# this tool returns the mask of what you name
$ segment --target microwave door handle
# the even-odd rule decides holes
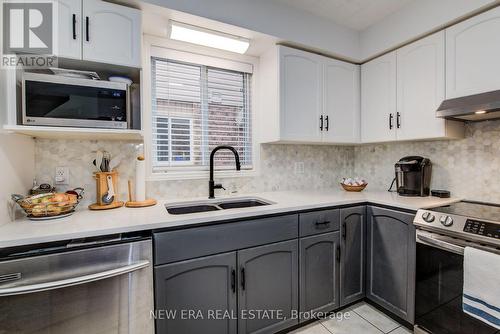
[[[452,252],[459,255],[463,255],[464,253],[464,247],[459,246],[451,243],[436,239],[425,235],[419,234],[417,232],[417,242],[438,248],[443,250]]]
[[[20,285],[11,287],[3,288],[0,287],[0,297],[16,295],[20,295],[62,288],[84,284],[118,276],[130,273],[150,266],[150,262],[147,260],[143,260],[128,265],[107,270],[95,273],[62,279],[60,280],[49,281],[34,284]]]

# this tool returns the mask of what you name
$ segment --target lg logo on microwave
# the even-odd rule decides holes
[[[54,15],[52,2],[25,2],[3,1],[3,55],[14,54],[29,54],[48,55],[53,53],[53,21]]]

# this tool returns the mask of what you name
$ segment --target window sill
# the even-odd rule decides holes
[[[209,171],[194,171],[192,172],[174,172],[158,173],[150,174],[146,180],[147,181],[156,181],[173,180],[171,181],[180,180],[191,180],[202,179],[209,180]],[[214,171],[214,178],[218,179],[231,178],[253,177],[258,176],[258,170],[245,170],[241,171],[229,170],[223,171]]]

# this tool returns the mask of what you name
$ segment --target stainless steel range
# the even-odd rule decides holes
[[[500,254],[500,205],[468,201],[462,201],[451,205],[427,210],[419,210],[416,215],[414,221],[416,228],[417,253],[416,266],[416,280],[415,333],[451,334],[458,333],[498,333],[497,330],[477,320],[462,312],[463,270],[463,256],[465,246],[473,247]]]

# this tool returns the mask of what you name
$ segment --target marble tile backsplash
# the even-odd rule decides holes
[[[355,174],[364,176],[370,183],[369,187],[373,189],[387,189],[394,177],[394,163],[402,157],[410,155],[419,155],[430,158],[433,165],[431,185],[431,189],[443,189],[450,190],[453,196],[476,200],[500,203],[500,120],[466,124],[466,138],[461,140],[439,141],[405,142],[356,146],[354,150],[355,158]]]
[[[450,189],[451,195],[486,201],[500,202],[500,120],[468,124],[466,138],[462,140],[409,142],[364,145],[354,147],[338,146],[290,145],[261,145],[260,172],[258,176],[219,179],[230,193],[236,190],[240,193],[286,190],[315,189],[337,187],[339,179],[345,176],[361,176],[367,179],[371,190],[387,190],[394,175],[394,163],[402,157],[408,155],[420,155],[430,158],[433,164],[432,189]],[[70,167],[70,180],[68,188],[83,186],[86,190],[84,205],[95,202],[95,183],[92,174],[95,169],[92,165],[96,149],[106,150],[113,155],[122,154],[123,161],[118,168],[120,175],[119,192],[122,199],[127,199],[127,180],[133,180],[135,172],[134,160],[136,155],[135,143],[123,141],[63,140],[36,139],[35,146],[36,181],[53,183],[55,168],[59,166]],[[207,179],[199,180],[158,181],[147,182],[148,197],[176,200],[207,195]],[[304,162],[305,171],[302,175],[295,173],[295,162]],[[225,191],[218,191],[219,195]]]
[[[330,146],[295,145],[261,145],[260,172],[257,176],[218,179],[226,188],[226,195],[235,191],[242,193],[302,189],[316,189],[333,187],[338,184],[339,179],[349,174],[354,168],[354,151],[353,147]],[[95,202],[95,182],[93,176],[95,168],[92,164],[96,150],[106,150],[114,156],[120,153],[123,157],[123,162],[118,166],[119,178],[119,193],[121,199],[127,199],[127,180],[134,180],[135,168],[134,161],[136,154],[135,143],[116,141],[91,141],[37,139],[35,149],[36,178],[39,183],[47,182],[53,183],[55,168],[59,166],[70,167],[70,180],[68,188],[83,186],[86,190],[84,205]],[[192,197],[206,196],[208,192],[208,184],[207,179],[198,179],[194,180],[162,181],[147,181],[147,195],[154,198],[177,200]],[[300,174],[295,173],[295,162],[304,162],[304,173]],[[223,194],[224,190],[217,190],[217,194]]]

